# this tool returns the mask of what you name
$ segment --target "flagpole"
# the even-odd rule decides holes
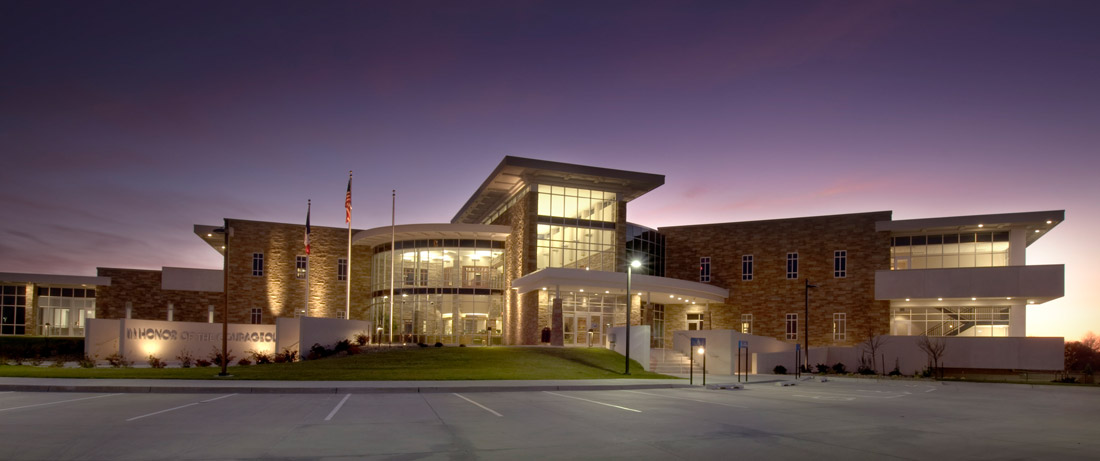
[[[393,342],[393,325],[394,321],[393,317],[394,297],[394,285],[395,281],[394,276],[394,267],[396,254],[395,251],[395,211],[396,191],[392,190],[391,217],[391,249],[390,253],[391,265],[391,276],[389,304],[389,341],[392,346]]]
[[[309,317],[309,309],[310,287],[309,281],[310,263],[310,220],[311,200],[307,198],[307,215],[305,237],[306,254],[307,262],[305,270],[305,279],[306,283],[305,298],[305,306],[304,317]]]
[[[350,319],[350,296],[351,274],[352,237],[351,212],[352,211],[351,198],[352,171],[349,169],[349,178],[346,199],[346,218],[348,226],[348,247],[347,254],[346,277],[346,312],[345,319]]]

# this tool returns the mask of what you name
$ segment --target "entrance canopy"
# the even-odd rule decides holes
[[[624,294],[627,286],[627,274],[618,272],[592,271],[581,269],[559,268],[545,268],[512,281],[511,288],[516,290],[521,294],[537,290],[588,291]],[[707,284],[663,277],[633,274],[631,280],[631,289],[635,294],[644,295],[648,294],[650,302],[664,304],[685,304],[715,302],[724,302],[729,295],[729,290]]]

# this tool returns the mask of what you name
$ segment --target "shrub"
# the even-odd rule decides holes
[[[348,356],[349,355],[353,355],[361,353],[361,349],[359,345],[357,344],[353,344],[351,345],[350,345],[347,351]]]
[[[236,363],[240,366],[248,366],[252,364],[252,361],[247,358],[242,358]]]
[[[838,362],[832,366],[832,370],[837,374],[845,374],[847,373],[845,365],[841,362]],[[874,373],[873,371],[872,369],[872,373]]]
[[[56,368],[60,368],[64,367],[66,361],[62,358],[56,358],[49,366],[49,367]]]
[[[258,365],[265,364],[269,364],[273,363],[274,359],[272,355],[265,352],[261,352],[253,350],[249,352],[250,356],[252,357],[252,361]]]
[[[181,368],[190,368],[195,360],[191,354],[186,348],[175,358],[180,361]]]
[[[872,368],[862,365],[857,368],[857,373],[861,375],[874,375],[876,372]]]
[[[428,345],[422,342],[418,342],[417,345],[422,348],[430,347]]]
[[[84,355],[79,359],[78,364],[81,368],[96,368],[96,357],[91,357]]]
[[[891,371],[890,371],[888,375],[891,376],[901,376],[898,360],[896,358],[895,364],[895,368]]]
[[[12,364],[15,365],[23,365],[23,362],[24,358],[20,356],[17,356],[12,359]]]
[[[351,344],[350,340],[345,339],[336,343],[333,348],[332,352],[333,354],[341,352],[346,351],[350,348]]]
[[[212,351],[208,357],[209,361],[213,364],[220,366],[222,365],[222,356],[221,351],[216,348],[212,348]],[[236,358],[232,353],[231,348],[227,353],[226,361],[225,362],[227,366],[233,362]]]
[[[1094,372],[1093,368],[1091,363],[1087,363],[1089,364],[1086,364],[1083,370],[1083,374],[1088,376],[1092,376]]]
[[[41,365],[44,361],[44,359],[40,356],[36,356],[31,359],[30,362],[31,365],[36,367]]]
[[[438,348],[443,347],[443,344],[440,342],[436,342],[433,346]]]
[[[148,362],[151,368],[155,368],[159,369],[161,368],[165,368],[167,364],[163,360],[151,354],[148,357]]]
[[[195,365],[198,367],[208,367],[212,365],[211,361],[204,359],[200,358],[195,360]]]
[[[287,363],[296,361],[298,358],[298,352],[286,348],[281,352],[276,354],[274,358],[274,363]]]
[[[326,356],[331,355],[331,351],[322,346],[318,343],[316,343],[310,348],[308,358],[310,360],[314,360],[326,357]]]
[[[369,339],[368,335],[364,332],[360,332],[355,335],[355,342],[360,346],[366,345]]]
[[[826,365],[820,363],[815,366],[817,374],[818,373],[823,374],[827,374],[830,368]]]
[[[129,361],[124,358],[124,357],[117,353],[114,353],[104,358],[113,368],[129,368],[133,363]]]
[[[1066,376],[1067,377],[1058,378],[1053,380],[1052,382],[1059,383],[1077,383],[1077,379],[1076,377]]]
[[[779,375],[783,375],[787,374],[787,369],[782,365],[776,365],[773,370],[773,373]]]

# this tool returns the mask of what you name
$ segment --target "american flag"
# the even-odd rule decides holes
[[[345,201],[346,219],[346,223],[350,224],[351,220],[352,206],[351,190],[352,182],[352,175],[349,170],[349,179],[347,187],[346,197]]]
[[[310,214],[311,202],[307,202],[307,214],[305,232],[304,241],[306,255],[310,255]]]

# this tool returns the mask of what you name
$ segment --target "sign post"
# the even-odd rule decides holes
[[[741,382],[742,371],[742,367],[744,367],[744,374],[745,382],[748,383],[748,365],[747,361],[749,360],[748,347],[748,340],[739,340],[738,345],[737,362],[738,360],[737,369],[738,382]],[[741,351],[743,348],[745,351],[745,361],[742,365],[741,356]]]
[[[689,385],[693,385],[694,356],[696,352],[703,356],[703,364],[704,368],[703,373],[703,384],[705,387],[705,352],[706,338],[690,338],[690,350],[689,348],[690,363]]]
[[[795,375],[796,379],[800,378],[801,370],[802,368],[800,350],[800,344],[796,343],[795,346]]]

